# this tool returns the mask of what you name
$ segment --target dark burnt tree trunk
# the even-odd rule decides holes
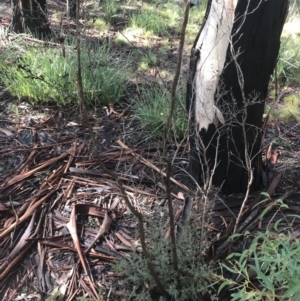
[[[67,18],[71,18],[75,20],[76,18],[76,0],[66,0],[66,8]]]
[[[29,31],[35,36],[41,39],[47,38],[51,35],[51,31],[46,15],[46,0],[13,0],[13,10],[12,27],[15,32],[19,33],[23,33]]]
[[[193,47],[190,64],[190,76],[187,88],[187,107],[189,111],[190,141],[190,158],[189,165],[190,173],[198,183],[203,184],[208,177],[213,173],[213,184],[222,188],[225,193],[244,192],[247,188],[249,181],[249,161],[253,172],[252,190],[258,189],[260,184],[262,165],[261,153],[262,137],[262,120],[269,81],[275,67],[279,51],[281,34],[288,10],[288,0],[261,1],[257,0],[210,0],[207,9],[205,20]]]

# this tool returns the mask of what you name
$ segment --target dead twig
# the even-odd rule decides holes
[[[3,230],[4,231],[0,233],[0,239],[2,239],[7,235],[12,232],[15,228],[29,218],[35,211],[40,206],[55,192],[58,190],[54,189],[51,191],[45,196],[38,201],[37,201],[28,208],[24,214],[25,215],[20,216],[18,220],[11,224],[7,229]]]
[[[246,231],[247,230],[251,230],[258,222],[259,214],[259,210],[260,210],[259,206],[256,206],[260,201],[262,197],[260,193],[255,199],[249,206],[248,213],[250,210],[250,214],[238,228],[235,232],[240,234]],[[237,241],[237,237],[233,238],[233,240],[230,236],[218,249],[216,255],[216,259],[218,259],[229,247],[236,239]],[[282,176],[282,172],[274,178],[267,191],[267,193],[271,196],[274,192],[276,188],[279,183]]]
[[[132,152],[131,155],[135,157],[141,161],[144,164],[152,169],[156,171],[164,177],[166,178],[167,176],[167,174],[150,162],[144,158],[134,152]],[[190,195],[195,196],[195,193],[192,191],[185,185],[181,183],[174,179],[175,178],[170,177],[170,181],[177,185],[178,186],[183,189],[190,194]],[[129,149],[122,141],[118,140],[117,143],[122,147],[125,149]]]
[[[74,149],[74,147],[72,147],[65,152],[63,153],[59,156],[55,158],[50,159],[39,166],[30,171],[26,172],[11,179],[2,187],[1,186],[1,190],[4,190],[11,186],[24,180],[36,173],[57,162],[69,156],[69,153],[72,153]]]

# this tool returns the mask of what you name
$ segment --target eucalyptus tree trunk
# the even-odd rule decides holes
[[[190,150],[189,171],[198,183],[205,184],[211,176],[215,185],[222,188],[225,193],[244,192],[252,183],[252,189],[257,189],[260,183],[262,166],[261,152],[262,142],[262,120],[269,81],[276,64],[279,51],[281,34],[288,10],[288,0],[209,0],[203,24],[193,46],[190,63],[190,75],[187,88],[187,108],[189,112],[190,142]]]
[[[51,35],[51,31],[46,15],[46,0],[12,0],[13,6],[12,27],[15,32],[19,33],[23,33],[29,31],[35,36],[41,39],[49,37]]]
[[[66,10],[67,18],[71,18],[75,20],[76,18],[76,0],[66,0]]]

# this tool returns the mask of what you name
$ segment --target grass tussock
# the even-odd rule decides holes
[[[300,98],[298,95],[294,94],[286,97],[285,96],[283,107],[280,111],[279,113],[279,117],[284,120],[287,121],[300,121]]]
[[[100,32],[104,32],[108,31],[109,27],[109,26],[106,21],[100,18],[95,18],[97,19],[90,20],[87,22],[87,26],[96,30]]]
[[[173,30],[178,32],[180,23],[180,12],[179,7],[175,4],[167,4],[165,5],[159,4],[158,7],[147,6],[141,11],[132,15],[130,22],[130,27],[137,28],[142,28],[146,32],[154,34],[154,35],[163,36],[169,35]]]
[[[279,56],[276,68],[277,68],[277,74],[279,81],[285,83],[287,82],[291,84],[299,83],[300,79],[300,34],[293,38],[290,34],[285,36],[282,36],[281,41],[281,45],[279,53]]]
[[[41,102],[45,103],[52,102],[62,105],[73,102],[77,102],[77,54],[73,47],[66,47],[66,57],[63,56],[61,49],[27,47],[17,54],[18,58],[13,61],[8,57],[1,60],[0,65],[0,79],[8,88],[11,94],[21,99],[27,99],[33,103]],[[93,49],[83,46],[81,53],[83,85],[87,102],[97,102],[103,104],[115,104],[122,96],[127,83],[126,72],[127,61],[110,60],[109,47],[100,47]]]
[[[155,87],[143,91],[141,99],[137,100],[134,109],[136,119],[140,122],[141,125],[145,127],[145,134],[150,136],[154,138],[158,138],[162,137],[163,129],[165,124],[167,120],[168,115],[170,106],[170,102],[168,93],[159,87]],[[185,137],[187,130],[187,122],[185,114],[184,105],[185,98],[184,97],[184,92],[180,91],[178,94],[178,98],[176,103],[171,127],[170,136],[176,139],[179,139]]]
[[[277,66],[277,73],[279,81],[284,83],[291,84],[298,84],[300,81],[300,15],[299,4],[294,1],[290,6],[289,16],[284,26],[281,38],[281,44]]]

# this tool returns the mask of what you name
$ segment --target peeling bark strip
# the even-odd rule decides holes
[[[209,0],[204,21],[194,44],[191,55],[189,80],[187,86],[187,108],[189,113],[190,145],[189,173],[201,186],[213,172],[213,184],[223,189],[224,193],[245,192],[249,181],[249,169],[253,170],[252,190],[259,189],[261,174],[262,117],[264,110],[264,102],[267,94],[270,77],[276,65],[279,51],[281,34],[288,10],[288,0]]]
[[[210,11],[204,26],[196,43],[196,47],[201,53],[200,58],[197,63],[196,75],[195,79],[196,101],[195,108],[196,112],[195,116],[199,131],[203,128],[207,130],[209,125],[210,124],[215,122],[215,116],[223,125],[225,122],[224,117],[219,109],[215,106],[214,97],[216,91],[220,76],[223,70],[232,29],[234,21],[234,16],[237,0],[212,0]]]

